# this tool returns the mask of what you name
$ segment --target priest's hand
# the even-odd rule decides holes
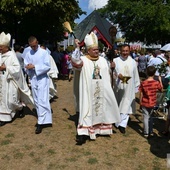
[[[6,68],[5,64],[2,64],[0,67],[0,71],[2,71],[6,70]]]
[[[34,69],[36,67],[32,64],[28,64],[25,68],[29,70],[30,69]]]
[[[83,61],[81,60],[79,60],[79,63],[78,63],[71,61],[72,66],[78,69],[81,68],[82,68],[83,64]]]
[[[121,81],[123,79],[123,75],[120,73],[118,76],[118,77]]]

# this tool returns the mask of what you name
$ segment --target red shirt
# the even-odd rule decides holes
[[[162,89],[160,82],[155,80],[148,80],[148,79],[142,82],[141,83],[139,89],[140,92],[142,92],[143,96],[142,95],[141,106],[147,107],[151,108],[149,107],[154,107],[156,105],[157,97],[157,91]]]

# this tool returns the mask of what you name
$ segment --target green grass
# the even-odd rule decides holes
[[[44,148],[44,144],[41,144],[37,146],[41,149]]]
[[[77,158],[73,157],[71,158],[67,158],[66,161],[72,162],[76,162],[77,160]]]
[[[8,160],[9,162],[10,158],[9,155],[3,155],[1,158],[1,159],[6,160]]]
[[[29,155],[30,157],[34,157],[35,156],[35,152],[30,152]]]
[[[32,146],[30,145],[24,145],[24,148],[27,150],[31,150],[32,148]]]
[[[131,148],[133,149],[133,153],[136,154],[139,150],[139,149],[135,147]]]
[[[89,158],[88,163],[90,164],[94,164],[98,163],[98,160],[95,158]]]
[[[2,140],[1,143],[1,145],[7,145],[11,143],[11,141],[9,140]]]
[[[160,163],[159,160],[156,156],[155,159],[153,161],[153,170],[161,170],[160,165],[159,167]]]
[[[139,165],[138,169],[136,170],[146,170],[146,167],[142,165]]]
[[[14,154],[14,159],[22,159],[24,157],[24,153],[18,152]]]
[[[104,164],[106,164],[108,166],[112,167],[114,165],[110,162],[104,162]]]
[[[50,163],[47,168],[47,170],[50,170],[55,168],[56,166],[56,164],[52,163]]]
[[[14,137],[14,133],[10,133],[6,135],[5,138],[9,138]]]
[[[41,156],[37,158],[35,158],[33,159],[35,163],[41,164],[42,162],[43,164],[41,157]]]
[[[68,125],[68,129],[72,129],[74,127],[72,125]]]
[[[88,156],[92,154],[92,153],[88,151],[87,151],[83,153],[85,154],[83,155]]]
[[[56,153],[54,149],[50,149],[46,152],[50,155],[52,155]]]

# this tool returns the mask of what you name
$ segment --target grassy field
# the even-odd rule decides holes
[[[165,120],[155,119],[154,124],[154,137],[149,139],[145,139],[142,134],[142,115],[137,106],[137,112],[135,115],[131,115],[129,123],[126,132],[123,136],[118,130],[113,127],[113,135],[109,136],[100,136],[94,141],[87,141],[83,146],[78,146],[75,141],[76,131],[75,123],[77,118],[75,115],[74,106],[74,101],[72,91],[72,80],[71,82],[60,80],[57,83],[58,95],[58,99],[56,99],[51,104],[53,111],[53,127],[44,128],[41,134],[35,135],[35,125],[37,120],[36,115],[32,112],[32,108],[25,108],[24,112],[27,115],[23,118],[17,118],[11,123],[9,123],[2,127],[0,127],[0,170],[76,170],[95,170],[99,169],[104,170],[108,170],[112,169],[117,170],[165,170],[167,167],[167,153],[170,153],[170,142],[169,137],[163,137],[158,134],[164,129]]]

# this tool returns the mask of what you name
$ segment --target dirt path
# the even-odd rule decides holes
[[[167,153],[170,153],[170,148],[169,139],[164,137],[159,136],[158,132],[162,130],[165,122],[164,120],[155,120],[154,127],[155,136],[148,140],[141,135],[142,131],[142,116],[140,112],[132,116],[128,126],[126,135],[122,135],[117,129],[113,128],[115,132],[111,137],[99,137],[94,141],[87,141],[83,146],[77,146],[75,140],[76,131],[74,119],[74,101],[72,91],[72,80],[71,82],[60,80],[57,83],[58,95],[58,99],[57,99],[51,103],[53,110],[53,128],[45,128],[41,134],[36,135],[34,132],[35,130],[36,118],[29,109],[25,110],[26,116],[21,119],[17,118],[12,122],[0,128],[0,170],[63,170],[61,169],[70,170],[74,169],[79,170],[95,170],[99,169],[104,170],[108,170],[112,169],[119,170],[148,170],[152,169],[159,170],[166,169],[166,159]]]

